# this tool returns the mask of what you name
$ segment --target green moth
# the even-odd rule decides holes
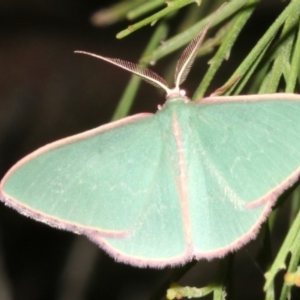
[[[1,182],[1,201],[23,214],[52,226],[85,235],[119,261],[142,267],[161,267],[185,263],[194,259],[210,259],[223,256],[241,247],[256,236],[261,225],[266,219],[279,195],[298,179],[300,171],[300,96],[293,94],[276,94],[224,97],[208,97],[192,103],[178,87],[186,78],[206,31],[207,27],[192,40],[178,61],[175,73],[175,88],[170,89],[161,77],[149,70],[132,63],[82,52],[110,62],[139,76],[154,85],[166,90],[166,102],[155,114],[141,113],[49,144],[28,155],[11,168]]]

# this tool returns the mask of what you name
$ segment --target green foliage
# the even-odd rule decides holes
[[[295,92],[299,84],[300,58],[300,0],[295,0],[287,3],[275,21],[263,35],[224,84],[224,89],[219,89],[228,95],[284,92]],[[124,0],[108,9],[96,13],[93,18],[95,24],[111,23],[122,19],[127,16],[131,19],[148,16],[120,32],[116,37],[121,38],[139,29],[143,31],[143,27],[149,24],[155,24],[155,31],[151,40],[140,61],[145,66],[166,56],[188,43],[208,22],[216,10],[224,2],[220,0],[203,0],[200,5],[200,1],[178,0],[166,1]],[[210,60],[210,66],[198,86],[192,99],[199,99],[205,95],[224,61],[228,59],[237,39],[241,33],[243,28],[260,2],[259,0],[230,0],[220,12],[213,23],[212,28],[217,27],[215,35],[203,43],[198,55],[202,56],[210,52],[214,55]],[[266,279],[264,289],[266,300],[277,299],[283,300],[291,298],[291,290],[293,283],[281,280],[280,292],[275,295],[275,278],[279,271],[284,270],[289,274],[293,274],[297,271],[300,255],[300,226],[299,197],[300,189],[298,188],[293,191],[290,213],[291,217],[290,228],[274,260],[269,251],[270,239],[273,233],[272,223],[277,216],[276,212],[265,225],[263,232],[264,236],[264,244],[259,255],[268,257],[268,263],[264,270]],[[224,299],[230,270],[232,262],[232,255],[228,255],[221,263],[214,282],[200,289],[173,287],[168,291],[169,299],[174,299],[179,296],[200,297],[200,294],[205,295],[209,292],[213,293],[213,299]],[[127,115],[137,92],[140,80],[132,77],[113,119],[120,118]],[[159,46],[159,43],[166,34],[169,21],[178,13],[180,9],[188,5],[187,14],[178,23],[179,32]],[[180,273],[176,273],[171,279],[176,281],[190,268],[189,264]],[[167,291],[165,284],[152,299],[158,299]],[[284,202],[288,196],[284,195],[279,203]],[[161,9],[157,12],[152,13],[153,9]],[[161,8],[167,2],[167,7]],[[276,208],[280,210],[280,205]]]

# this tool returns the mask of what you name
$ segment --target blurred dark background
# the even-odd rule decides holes
[[[142,29],[121,41],[115,38],[116,33],[128,25],[127,21],[105,28],[96,28],[89,23],[90,15],[100,8],[113,4],[117,1],[75,0],[29,0],[25,1],[9,0],[0,0],[0,167],[1,177],[14,163],[25,155],[48,142],[98,126],[109,121],[130,75],[119,69],[89,57],[73,54],[73,50],[85,50],[112,57],[117,57],[132,61],[137,61],[153,31],[150,27]],[[56,299],[61,300],[98,299],[148,299],[172,271],[171,269],[159,270],[139,269],[115,262],[99,249],[83,237],[78,237],[71,233],[60,231],[29,219],[0,204],[0,300],[45,300]],[[218,82],[214,83],[216,88],[222,84],[255,43],[284,7],[282,1],[265,1],[261,3],[242,34]],[[237,299],[262,299],[263,273],[251,258],[259,247],[259,239],[239,252],[235,259],[235,281]],[[154,112],[158,104],[162,104],[165,100],[155,88],[144,83],[131,113],[146,111]],[[201,286],[208,283],[216,270],[217,260],[213,262],[200,262],[183,280],[184,284]],[[198,62],[186,84],[188,90],[193,90],[207,67],[206,63],[211,56],[207,56]],[[284,225],[279,224],[279,241],[284,233]],[[164,60],[157,62],[156,70],[163,70]]]

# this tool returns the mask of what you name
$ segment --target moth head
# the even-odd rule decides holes
[[[126,70],[140,77],[147,82],[157,87],[165,90],[166,94],[166,98],[169,99],[176,97],[187,98],[185,90],[180,89],[180,85],[185,81],[193,63],[197,55],[198,50],[209,28],[215,19],[219,10],[224,6],[222,5],[217,12],[210,21],[198,35],[190,42],[181,55],[181,56],[176,65],[174,77],[174,88],[169,88],[167,82],[160,76],[156,73],[149,69],[143,67],[137,64],[116,58],[112,58],[106,57],[92,53],[83,51],[74,51],[77,53],[88,55],[108,62]]]

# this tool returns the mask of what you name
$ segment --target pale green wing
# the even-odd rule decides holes
[[[149,151],[155,155],[158,160],[160,148],[153,149],[154,143],[148,147],[141,142],[141,137],[150,137],[149,128],[155,126],[152,117],[148,116],[144,118],[134,117],[106,125],[81,134],[64,139],[45,146],[39,149],[23,159],[11,169],[2,182],[2,187],[4,195],[19,204],[32,210],[41,215],[41,220],[48,215],[60,222],[61,219],[68,222],[97,229],[102,228],[109,231],[122,231],[130,226],[143,206],[145,200],[138,194],[143,192],[149,179],[145,176],[143,167],[137,164],[136,160],[141,160],[144,164],[149,165]],[[132,213],[123,218],[117,217],[124,214],[125,207],[133,203]],[[133,174],[146,179],[140,181],[137,189],[132,179]]]
[[[229,251],[239,248],[244,244],[255,237],[261,224],[267,216],[278,195],[293,184],[300,175],[300,99],[299,95],[283,94],[273,95],[258,95],[248,96],[207,98],[197,104],[191,104],[191,118],[190,127],[184,131],[195,132],[189,140],[189,147],[187,155],[190,197],[190,209],[192,224],[193,240],[196,256],[209,258],[224,255]]]

